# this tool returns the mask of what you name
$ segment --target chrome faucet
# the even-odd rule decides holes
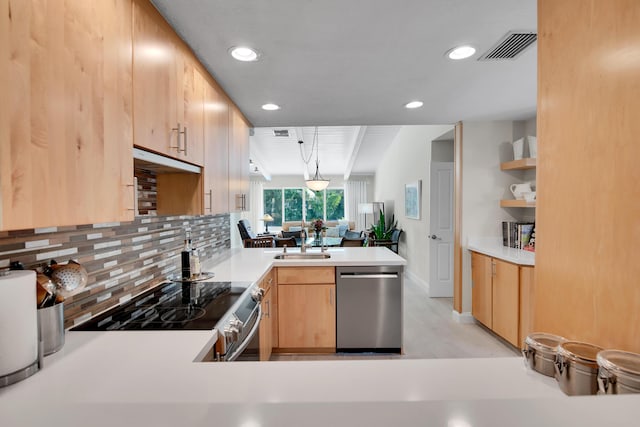
[[[301,253],[306,253],[307,246],[306,243],[306,232],[303,227],[301,230],[300,234],[301,242]]]

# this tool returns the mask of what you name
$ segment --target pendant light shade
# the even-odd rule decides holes
[[[316,126],[314,134],[314,142],[312,148],[312,151],[314,145],[316,149],[316,169],[315,174],[312,179],[306,180],[306,184],[309,189],[313,191],[321,191],[327,188],[330,181],[322,177],[319,172],[318,149],[319,148],[318,127]]]
[[[316,171],[314,176],[312,179],[306,180],[306,184],[308,188],[314,191],[320,191],[326,189],[328,186],[330,181],[325,179],[319,174],[319,170],[318,161],[316,161]]]

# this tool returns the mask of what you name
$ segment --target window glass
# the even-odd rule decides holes
[[[344,189],[326,189],[326,221],[333,221],[342,219],[345,217],[344,206]]]
[[[302,189],[298,188],[294,189],[284,189],[284,221],[300,221],[303,219],[302,216],[303,196]]]
[[[318,219],[324,219],[324,191],[319,191],[315,192],[309,189],[305,189],[305,194],[306,212],[305,221],[309,222]]]
[[[281,226],[283,217],[282,212],[282,189],[265,189],[263,192],[263,210],[264,214],[269,214],[274,218],[273,222],[270,222],[269,225],[276,226]]]

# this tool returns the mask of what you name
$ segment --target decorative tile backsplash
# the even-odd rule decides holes
[[[20,261],[27,268],[34,268],[53,259],[60,263],[73,259],[86,267],[89,277],[87,286],[67,298],[65,302],[65,328],[72,326],[112,306],[125,301],[165,280],[167,275],[179,271],[181,250],[184,244],[184,228],[190,225],[193,242],[201,258],[209,258],[230,247],[230,218],[228,214],[199,216],[139,216],[133,222],[109,223],[0,232],[0,267],[8,265],[10,261]]]

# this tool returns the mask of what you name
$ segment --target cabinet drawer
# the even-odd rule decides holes
[[[335,284],[335,267],[281,267],[277,269],[277,280],[278,284]]]
[[[275,286],[275,280],[276,276],[275,273],[275,269],[271,269],[263,278],[260,282],[259,285],[263,290],[264,288],[265,293],[271,290],[272,286]]]

